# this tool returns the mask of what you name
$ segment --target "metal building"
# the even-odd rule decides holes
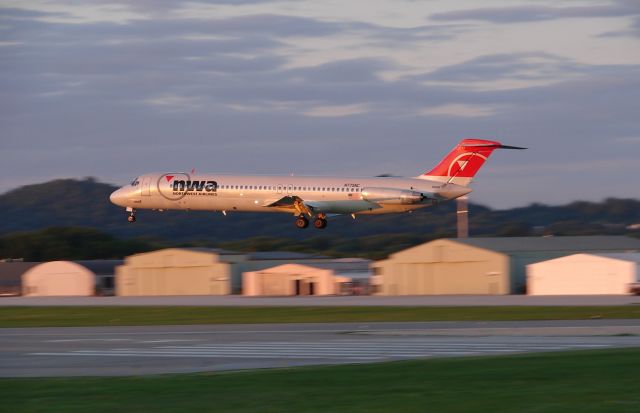
[[[567,295],[626,294],[630,293],[630,285],[639,281],[640,253],[607,253],[603,254],[577,254],[527,265],[527,294],[532,295]]]
[[[261,270],[274,267],[279,265],[286,264],[316,265],[322,263],[332,262],[333,258],[312,254],[284,251],[264,251],[262,252],[250,252],[245,254],[245,260],[239,263],[234,270],[236,270],[241,279],[241,274],[247,272]],[[240,287],[233,293],[240,293]]]
[[[0,296],[14,296],[22,294],[22,275],[30,269],[40,264],[39,262],[8,261],[0,261]]]
[[[115,281],[117,296],[175,295],[224,295],[229,294],[232,288],[232,263],[244,260],[243,254],[221,250],[197,248],[169,248],[146,253],[136,254],[125,258],[125,264],[117,267]]]
[[[441,239],[416,246],[391,255],[387,260],[377,262],[373,264],[374,274],[378,275],[378,294],[385,295],[436,295],[459,294],[509,294],[509,258],[501,253],[460,243],[455,240]]]
[[[76,263],[68,261],[54,261],[40,264],[33,267],[27,271],[22,275],[22,294],[25,296],[90,296],[95,294],[95,274],[85,267]]]
[[[503,237],[452,239],[442,239],[429,242],[392,254],[388,259],[374,263],[372,267],[378,283],[377,294],[384,295],[504,294],[524,293],[526,289],[526,265],[541,261],[582,252],[619,252],[640,251],[640,240],[621,236],[569,236],[565,237]]]
[[[95,276],[96,294],[99,295],[113,295],[115,288],[115,269],[124,263],[124,260],[113,259],[109,260],[87,260],[73,261],[76,263],[83,266],[92,271]]]
[[[257,271],[244,272],[243,277],[243,295],[250,296],[281,296],[304,295],[336,295],[341,293],[341,284],[351,282],[350,278],[338,276],[333,270],[298,264],[285,264]]]

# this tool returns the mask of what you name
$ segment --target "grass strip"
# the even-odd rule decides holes
[[[534,412],[538,413],[567,412],[595,413],[600,412],[640,412],[640,393],[636,391],[638,372],[640,368],[640,349],[620,349],[491,357],[421,360],[374,364],[249,371],[244,372],[105,378],[0,379],[0,394],[4,411],[16,413],[27,412],[138,412],[356,412],[494,412]]]
[[[59,307],[0,307],[0,327],[94,326],[154,325],[233,324],[262,323],[363,322],[434,321],[508,321],[531,320],[571,320],[601,318],[608,319],[640,319],[640,306],[603,306],[581,307],[574,306],[558,307],[541,306],[439,307],[396,307],[376,306],[356,307],[352,306],[336,307],[256,307],[154,306],[63,306]]]

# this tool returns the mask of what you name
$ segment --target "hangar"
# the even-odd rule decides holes
[[[605,253],[601,254],[577,254],[527,265],[527,292],[531,295],[567,295],[626,294],[630,293],[630,284],[640,281],[639,267],[640,263],[640,253]]]
[[[234,268],[234,274],[237,274],[239,280],[242,278],[242,273],[270,268],[284,264],[293,264],[312,265],[316,266],[322,263],[334,262],[332,258],[324,256],[296,252],[282,251],[261,251],[246,253],[245,260],[237,264]],[[241,282],[238,281],[238,288],[233,291],[235,293],[241,293]]]
[[[40,264],[33,267],[22,274],[22,294],[25,296],[90,296],[95,294],[95,274],[85,267],[76,263],[68,261],[54,261]]]
[[[526,289],[526,265],[541,261],[582,252],[596,252],[600,253],[640,251],[640,240],[622,236],[565,236],[561,237],[502,237],[442,239],[429,242],[392,254],[388,259],[374,263],[372,267],[378,283],[377,295],[435,295],[458,294],[511,294],[524,293]]]
[[[243,295],[250,296],[280,296],[303,295],[335,295],[340,294],[342,284],[350,282],[350,278],[338,276],[333,270],[320,268],[309,265],[293,264],[285,264],[257,271],[244,272],[243,277]]]
[[[231,290],[231,263],[241,261],[244,257],[240,254],[221,250],[197,248],[169,248],[146,253],[136,254],[125,258],[124,265],[117,267],[115,280],[116,290],[116,295],[125,296],[160,295],[222,295],[229,294]]]

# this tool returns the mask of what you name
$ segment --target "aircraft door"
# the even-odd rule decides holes
[[[150,196],[150,189],[151,177],[147,176],[143,178],[141,184],[141,195],[144,196]]]

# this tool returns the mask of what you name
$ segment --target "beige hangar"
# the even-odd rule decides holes
[[[341,293],[341,283],[351,282],[351,278],[337,276],[333,270],[306,265],[294,264],[284,264],[278,266],[257,271],[244,272],[243,277],[243,295],[250,296],[281,296],[304,295],[336,295]]]
[[[232,265],[243,260],[245,255],[221,250],[194,248],[170,248],[138,254],[127,257],[124,265],[117,267],[115,277],[116,295],[122,296],[175,295],[225,295],[231,292],[234,279],[239,283],[240,274],[234,277]]]
[[[629,294],[631,284],[639,281],[640,253],[620,253],[616,254],[577,254],[527,265],[527,292],[531,295],[588,295],[609,294],[614,295]]]
[[[375,262],[372,266],[378,283],[376,295],[436,295],[459,294],[510,294],[509,256],[501,253],[460,243],[446,239],[440,239],[413,247],[393,254],[386,260]]]

